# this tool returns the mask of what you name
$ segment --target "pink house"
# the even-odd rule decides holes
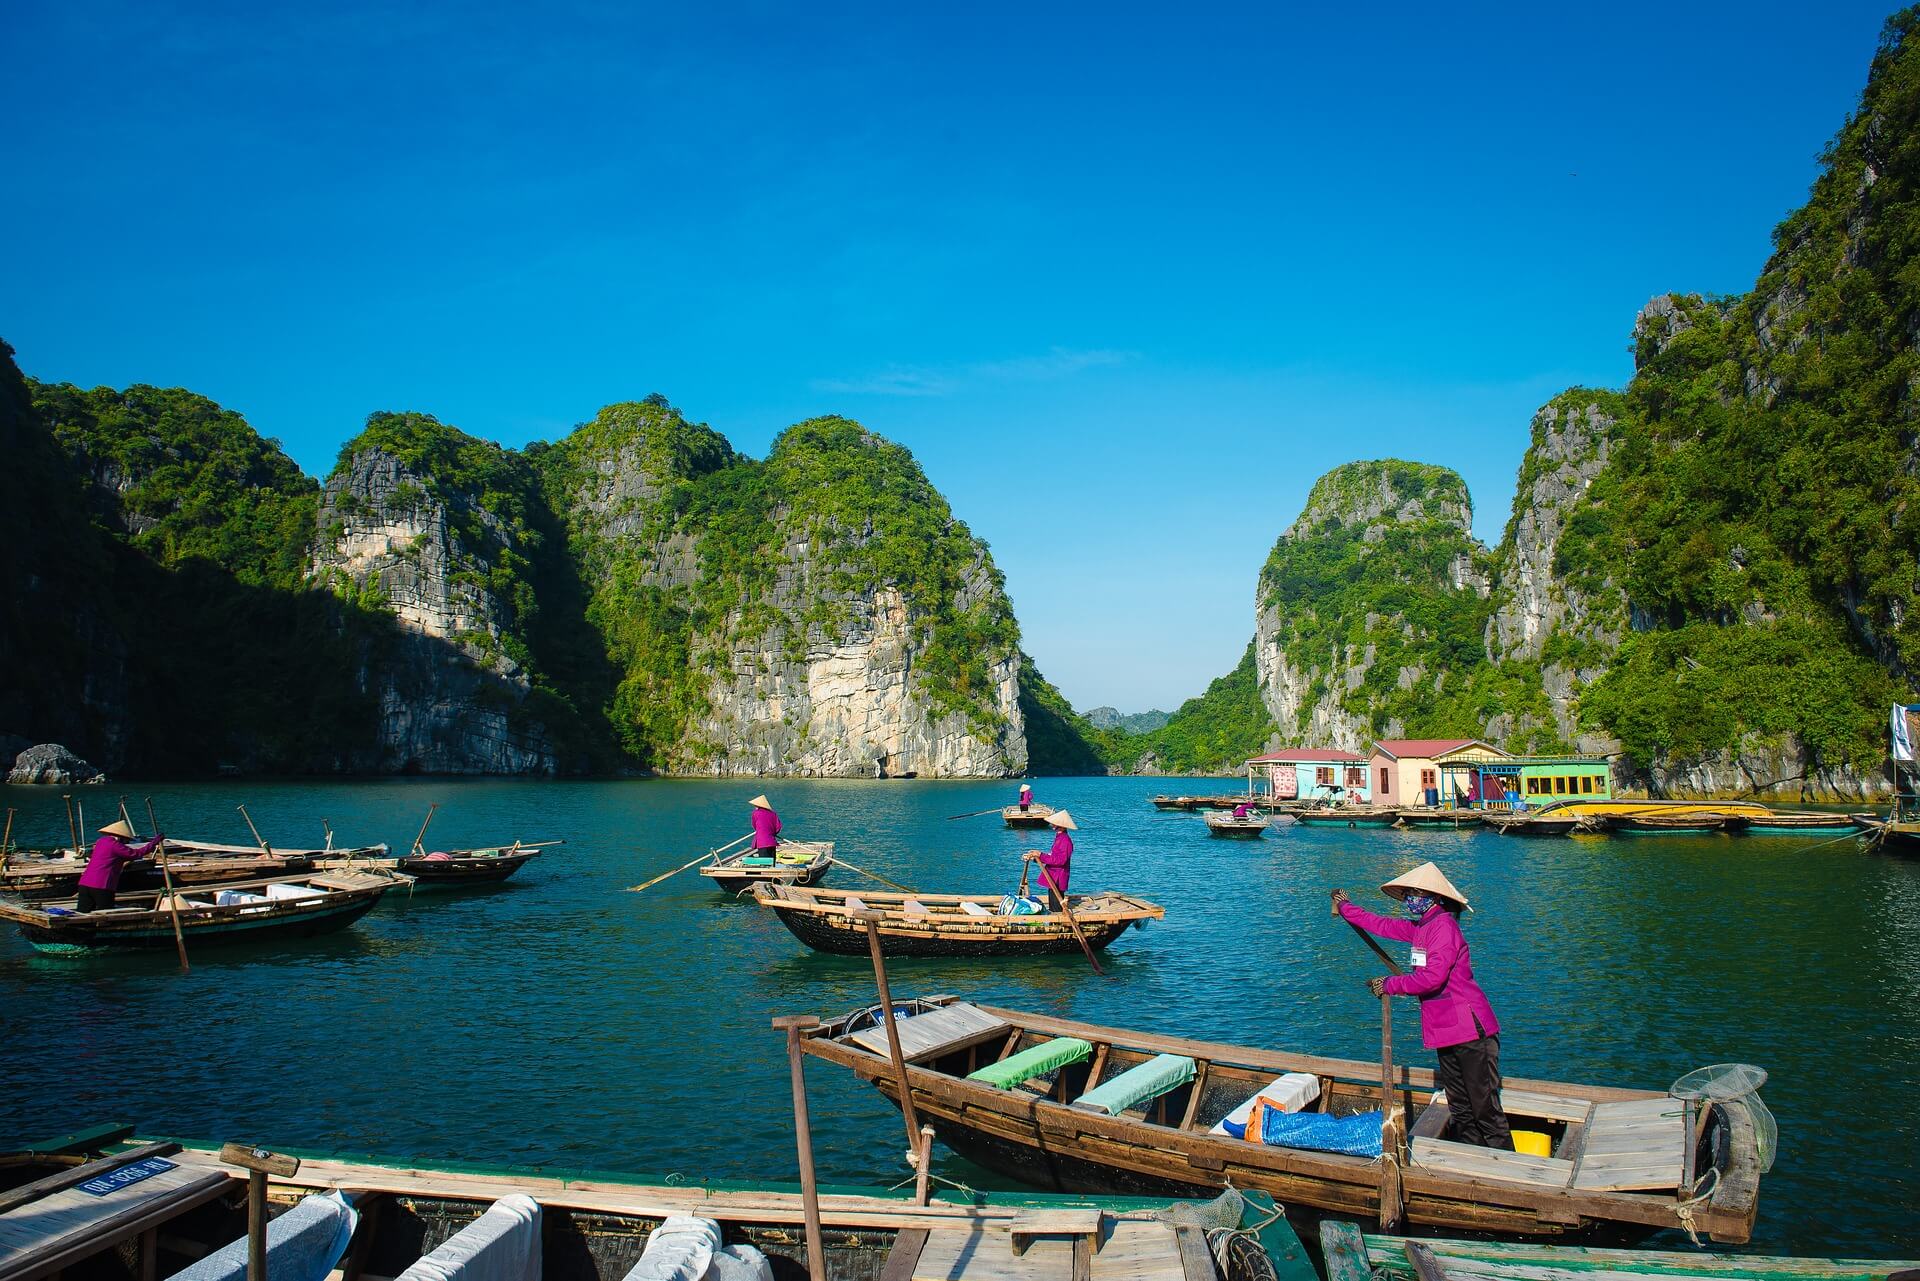
[[[1461,790],[1465,776],[1441,770],[1435,759],[1446,755],[1457,761],[1478,758],[1493,760],[1505,758],[1508,754],[1477,739],[1446,738],[1377,740],[1367,763],[1375,806],[1408,806],[1469,804],[1478,799]]]

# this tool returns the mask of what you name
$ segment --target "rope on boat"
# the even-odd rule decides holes
[[[1707,1201],[1718,1187],[1720,1175],[1719,1167],[1712,1167],[1701,1175],[1688,1190],[1688,1198],[1676,1205],[1676,1213],[1681,1227],[1685,1231],[1693,1245],[1697,1247],[1701,1244],[1692,1212],[1693,1207]],[[1712,1184],[1705,1192],[1701,1191],[1702,1184],[1707,1184],[1710,1179]]]

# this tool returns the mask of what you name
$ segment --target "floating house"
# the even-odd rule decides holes
[[[1474,786],[1474,775],[1461,769],[1442,770],[1442,758],[1457,766],[1476,761],[1496,761],[1508,759],[1506,752],[1476,739],[1449,738],[1445,739],[1397,739],[1376,741],[1366,764],[1375,806],[1468,806],[1476,804],[1484,793]]]
[[[1340,800],[1353,804],[1371,804],[1367,758],[1357,753],[1335,749],[1287,748],[1246,761],[1250,793],[1257,791],[1256,781],[1264,777],[1268,796],[1274,800]]]
[[[1606,756],[1503,756],[1492,760],[1473,752],[1443,754],[1436,761],[1445,786],[1454,794],[1473,797],[1481,808],[1510,809],[1516,797],[1535,807],[1559,800],[1574,798],[1593,800],[1613,800],[1611,768]]]

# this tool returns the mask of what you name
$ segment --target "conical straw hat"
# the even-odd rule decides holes
[[[773,809],[766,795],[762,794],[753,798],[749,801],[750,806],[765,809]]]
[[[1067,810],[1059,809],[1046,816],[1045,821],[1051,825],[1069,830],[1077,830],[1077,824]]]
[[[1022,782],[1019,789],[1022,792],[1030,792],[1032,789],[1030,784]]]
[[[1468,907],[1467,899],[1432,862],[1427,862],[1381,885],[1382,892],[1398,900],[1404,899],[1408,893],[1418,892],[1447,898],[1464,908]]]
[[[124,820],[115,820],[115,821],[98,829],[101,833],[130,839],[134,834],[129,824]]]

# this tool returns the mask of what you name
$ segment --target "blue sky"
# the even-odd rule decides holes
[[[1455,466],[1472,487],[1480,536],[1499,538],[1534,408],[1564,386],[1624,383],[1632,315],[1658,291],[1744,291],[1765,261],[1772,225],[1804,199],[1821,148],[1855,104],[1887,5],[1724,3],[1585,6],[1159,6],[640,5],[304,6],[9,4],[0,330],[29,374],[86,385],[183,384],[236,409],[318,475],[373,409],[418,409],[509,446],[559,435],[604,404],[660,391],[755,455],[788,423],[841,412],[910,447],[1004,570],[1030,653],[1077,706],[1170,707],[1231,667],[1251,634],[1255,573],[1318,474],[1352,458],[1398,456]]]

